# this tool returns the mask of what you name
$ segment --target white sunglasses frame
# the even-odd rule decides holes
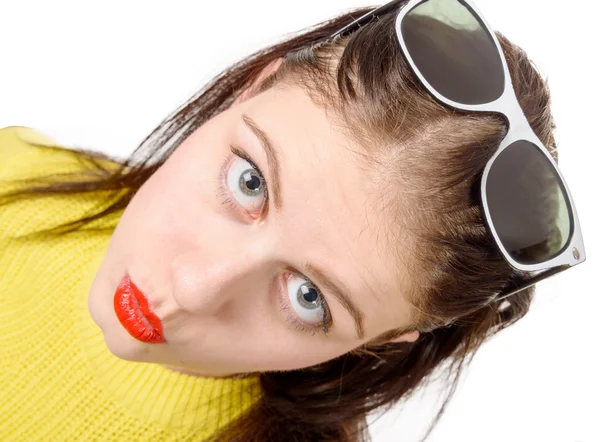
[[[331,35],[331,40],[345,33],[354,31],[374,18],[393,9],[401,8],[395,23],[396,33],[402,52],[413,72],[428,91],[440,102],[454,108],[468,111],[495,112],[503,114],[508,124],[508,130],[495,153],[486,164],[482,177],[480,190],[483,210],[487,229],[492,235],[505,260],[515,269],[528,272],[542,271],[515,287],[502,291],[493,300],[498,301],[509,297],[540,281],[585,261],[586,257],[579,220],[572,196],[565,180],[549,152],[543,145],[530,126],[522,109],[518,102],[504,54],[495,34],[472,0],[444,0],[458,2],[467,8],[487,31],[498,51],[504,72],[504,90],[500,97],[491,102],[475,105],[460,103],[447,98],[434,89],[418,69],[409,52],[401,31],[402,21],[414,8],[430,0],[393,0],[365,14]],[[568,205],[571,231],[569,240],[558,255],[543,262],[532,264],[521,263],[512,258],[502,243],[492,221],[488,203],[486,189],[489,172],[494,162],[502,152],[513,143],[522,140],[531,143],[543,153],[554,169],[561,183]]]

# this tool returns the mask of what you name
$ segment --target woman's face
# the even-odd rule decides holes
[[[183,142],[161,168],[140,189],[121,216],[89,295],[90,313],[103,332],[107,346],[114,355],[127,360],[158,363],[177,370],[204,376],[220,377],[243,372],[286,370],[308,367],[342,355],[385,331],[409,325],[409,306],[402,296],[404,282],[396,280],[392,261],[383,254],[383,220],[368,199],[372,185],[351,151],[361,149],[332,127],[324,111],[314,105],[301,88],[277,86],[249,99],[241,100],[200,127]],[[165,343],[154,344],[137,341],[119,322],[112,303],[118,284],[126,274],[146,294],[152,311],[162,320]],[[267,185],[249,162],[231,151],[231,146],[246,155],[263,172]],[[272,142],[272,153],[261,144],[261,133]],[[416,340],[415,331],[394,340]],[[330,327],[324,333],[323,316]]]

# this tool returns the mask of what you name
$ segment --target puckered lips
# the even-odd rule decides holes
[[[119,321],[132,337],[140,341],[147,343],[166,343],[163,333],[163,327],[161,322],[157,315],[152,312],[149,306],[148,300],[141,290],[135,285],[127,273],[122,279],[115,292],[114,299],[114,308]]]

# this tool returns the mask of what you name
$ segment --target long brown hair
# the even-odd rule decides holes
[[[393,26],[398,10],[386,14],[333,44],[322,44],[324,39],[371,8],[361,8],[323,22],[281,42],[261,50],[230,66],[167,118],[124,160],[114,160],[117,167],[111,169],[102,161],[110,157],[81,148],[73,150],[90,171],[56,182],[30,181],[28,187],[3,196],[2,205],[19,198],[57,195],[94,194],[107,203],[98,213],[33,235],[65,235],[95,220],[123,210],[141,186],[194,130],[227,108],[272,60],[285,57],[279,70],[260,85],[258,92],[285,82],[303,87],[317,104],[332,110],[348,133],[365,147],[365,158],[380,183],[381,198],[375,198],[390,220],[389,253],[401,248],[405,256],[398,256],[398,277],[409,275],[415,289],[403,294],[414,307],[414,329],[422,332],[415,343],[385,343],[405,330],[392,330],[340,357],[306,369],[260,373],[262,396],[245,414],[215,435],[210,441],[328,441],[357,442],[369,440],[365,416],[372,411],[387,409],[430,381],[434,370],[442,369],[449,385],[443,404],[422,440],[428,437],[453,394],[462,371],[486,339],[520,319],[528,312],[535,287],[527,288],[504,302],[490,302],[499,291],[527,276],[512,269],[502,257],[484,226],[480,205],[478,184],[484,167],[508,129],[499,115],[455,111],[436,103],[415,78],[400,51]],[[496,31],[506,57],[518,100],[535,132],[556,160],[556,149],[548,86],[524,52]],[[448,45],[456,37],[447,30]]]

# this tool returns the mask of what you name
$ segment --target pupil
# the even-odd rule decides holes
[[[313,288],[308,288],[306,284],[299,287],[297,293],[297,297],[299,304],[305,308],[313,310],[321,308],[321,303],[319,297],[318,291]]]
[[[240,178],[239,185],[240,183],[240,189],[245,193],[251,195],[255,195],[260,191],[260,187],[262,183],[262,181],[258,175],[251,169],[245,171]],[[247,189],[248,191],[244,190]]]
[[[315,289],[309,289],[309,290],[304,292],[303,295],[305,300],[310,303],[314,302],[318,299],[318,295]]]
[[[248,187],[252,190],[253,190],[257,189],[260,185],[260,179],[256,176],[252,176],[250,180],[248,181],[247,182],[247,187]]]

